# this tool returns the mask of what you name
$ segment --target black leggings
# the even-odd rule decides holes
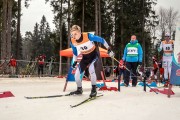
[[[42,76],[43,74],[43,67],[45,66],[40,64],[38,67],[38,75],[40,75],[40,71]]]
[[[126,67],[127,69],[125,71],[124,83],[127,85],[129,85],[130,74],[130,71],[133,72],[131,73],[132,81],[132,85],[135,86],[137,85],[137,74],[136,70],[138,65],[138,62],[126,62]],[[129,72],[128,70],[129,70],[130,70]]]

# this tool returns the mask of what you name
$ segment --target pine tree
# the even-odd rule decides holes
[[[146,30],[147,18],[148,20],[151,16],[149,14],[155,12],[152,10],[152,6],[155,4],[154,0],[151,1],[147,0],[136,0],[132,1],[128,0],[116,0],[115,3],[115,48],[118,48],[118,46],[121,46],[120,50],[116,51],[116,55],[121,55],[116,57],[120,58],[119,57],[121,58],[123,53],[123,49],[122,48],[126,47],[120,45],[127,44],[130,40],[130,36],[134,34],[135,35],[136,35],[139,42],[142,46],[145,54],[143,54],[147,56],[143,56],[145,60],[148,59],[148,55],[150,54],[152,46],[151,41],[151,37],[149,33],[150,32],[147,28]],[[145,64],[149,64],[147,60]]]

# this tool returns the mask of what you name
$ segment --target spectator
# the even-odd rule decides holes
[[[45,56],[43,55],[39,55],[37,59],[38,63],[38,75],[39,77],[43,76],[43,71],[44,65],[45,61],[44,63]]]
[[[119,67],[118,66],[114,66],[113,71],[115,75],[116,78],[116,80],[119,74]]]
[[[157,60],[155,56],[152,57],[153,63],[153,75],[156,82],[157,82],[157,72],[159,67],[158,64]]]
[[[53,62],[55,62],[55,57],[53,56],[51,56],[50,59],[49,59],[47,64],[49,72],[48,71],[49,76],[51,76],[54,68],[53,65],[54,65]]]
[[[139,64],[140,67],[142,64],[143,53],[141,45],[137,42],[139,41],[137,40],[135,35],[132,35],[131,38],[130,43],[127,44],[124,50],[123,61],[125,61],[126,65],[126,69],[127,68],[125,72],[125,79],[124,77],[125,81],[124,82],[126,87],[128,87],[129,83],[130,71],[132,71],[131,76],[132,74],[132,87],[136,87],[137,83],[137,75],[136,71]]]
[[[11,71],[11,75],[15,75],[16,74],[16,70],[17,62],[16,60],[12,55],[11,58],[9,62],[9,64]]]
[[[125,71],[125,64],[122,58],[119,62],[119,67],[118,65],[119,71],[119,75],[118,79],[121,80],[121,75],[123,75],[123,79],[124,81],[124,77],[125,73],[124,75]]]
[[[106,66],[105,69],[105,73],[106,77],[109,77],[111,73],[111,69],[110,66]]]

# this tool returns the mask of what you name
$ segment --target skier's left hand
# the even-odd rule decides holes
[[[73,69],[77,68],[76,67],[77,61],[74,61],[73,65],[72,66]]]

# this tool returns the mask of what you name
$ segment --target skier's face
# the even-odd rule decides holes
[[[79,39],[81,36],[81,32],[77,30],[73,31],[71,33],[71,38],[74,38],[75,40],[79,40]]]
[[[131,40],[134,41],[136,40],[136,36],[134,34],[132,37],[131,35]]]
[[[167,40],[170,40],[170,36],[165,36],[166,41]]]

